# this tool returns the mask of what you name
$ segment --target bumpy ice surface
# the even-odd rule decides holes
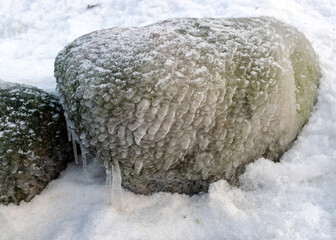
[[[124,186],[138,193],[149,193],[159,191],[194,193],[207,190],[209,182],[225,179],[235,182],[247,163],[264,156],[275,161],[290,145],[308,118],[316,100],[318,80],[320,76],[318,63],[314,51],[304,35],[291,27],[271,18],[242,18],[238,19],[175,19],[140,28],[115,28],[93,32],[77,39],[62,50],[55,60],[55,74],[62,103],[66,112],[67,122],[74,140],[80,144],[83,152],[92,154],[100,164],[109,169],[111,165],[120,164]]]

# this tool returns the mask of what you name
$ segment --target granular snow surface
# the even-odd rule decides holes
[[[241,177],[239,187],[230,186],[226,181],[219,181],[210,185],[209,193],[197,195],[192,197],[179,194],[159,193],[149,196],[137,195],[123,189],[121,212],[105,204],[105,172],[89,164],[87,177],[83,178],[82,167],[71,163],[57,180],[52,181],[43,192],[28,203],[23,202],[19,205],[0,206],[0,239],[6,240],[89,239],[253,239],[336,239],[336,34],[336,2],[332,0],[255,0],[197,1],[185,0],[153,1],[117,0],[113,1],[101,0],[93,1],[77,0],[71,1],[61,0],[57,1],[45,0],[0,0],[0,79],[8,81],[34,85],[53,92],[56,84],[53,75],[53,61],[57,54],[67,43],[84,34],[98,29],[119,26],[142,26],[172,17],[226,17],[271,16],[295,27],[304,33],[311,42],[319,57],[323,75],[320,86],[318,102],[310,119],[291,149],[284,155],[278,164],[262,158],[249,165],[246,171]]]

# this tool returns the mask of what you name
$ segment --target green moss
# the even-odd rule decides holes
[[[317,99],[317,94],[318,80],[320,77],[320,71],[319,67],[315,61],[314,63],[312,58],[307,56],[307,53],[296,50],[293,54],[290,55],[291,62],[294,74],[296,90],[296,101],[298,106],[296,111],[303,117],[309,116],[315,101],[311,101],[310,99]]]
[[[67,161],[72,160],[72,150],[70,145],[67,140],[66,126],[61,107],[56,97],[36,88],[17,84],[6,83],[0,82],[0,125],[0,166],[3,170],[0,174],[0,202],[7,204],[11,202],[18,203],[22,200],[29,201],[33,196],[41,191],[51,179],[55,178],[64,167]]]

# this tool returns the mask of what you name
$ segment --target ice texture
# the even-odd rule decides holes
[[[73,160],[71,144],[68,140],[66,124],[61,105],[58,103],[58,99],[53,95],[45,92],[34,87],[0,81],[0,203],[6,204],[11,203],[19,204],[21,200],[28,201],[32,199],[36,194],[40,193],[51,180],[58,176],[60,172],[65,166],[67,162]]]
[[[63,49],[55,59],[55,75],[62,104],[68,116],[68,124],[78,140],[102,166],[111,169],[113,161],[120,164],[123,186],[137,193],[147,194],[158,191],[166,191],[192,194],[207,190],[209,183],[222,179],[235,183],[247,164],[261,157],[276,160],[288,149],[309,117],[316,100],[320,71],[315,53],[306,37],[294,28],[269,17],[251,18],[207,18],[203,19],[189,18],[174,19],[139,28],[115,28],[96,31],[78,38]]]

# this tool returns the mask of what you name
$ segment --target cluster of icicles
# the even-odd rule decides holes
[[[118,161],[113,161],[111,168],[106,167],[106,193],[105,202],[107,205],[111,205],[117,210],[122,211],[122,193],[121,182],[122,182],[120,169]],[[68,119],[66,115],[68,139],[70,143],[72,140],[75,163],[78,165],[79,164],[79,160],[77,148],[77,143],[79,144],[80,148],[84,179],[88,179],[88,173],[87,164],[88,156],[90,156],[89,152],[83,145],[77,137],[76,139],[76,135],[73,131],[68,124]],[[94,158],[94,164],[97,165],[97,160],[98,159]]]

